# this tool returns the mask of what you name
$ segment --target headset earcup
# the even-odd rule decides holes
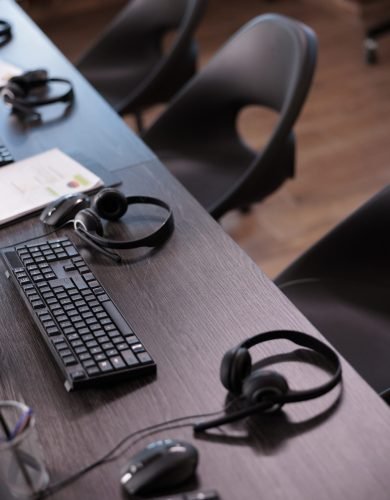
[[[16,81],[12,81],[12,77],[7,83],[5,87],[5,90],[7,90],[13,95],[15,99],[20,99],[25,97],[26,93],[22,86],[18,83]]]
[[[105,188],[100,191],[94,198],[92,205],[93,210],[101,217],[107,220],[114,221],[119,219],[126,213],[128,204],[127,205],[127,200],[124,194],[117,190],[112,188]]]
[[[276,372],[258,369],[252,372],[243,382],[242,389],[242,393],[249,405],[257,404],[263,399],[269,398],[272,403],[272,397],[278,397],[286,395],[289,390],[289,387],[287,381],[284,376]],[[278,404],[278,408],[284,403]]]
[[[225,388],[229,391],[235,394],[240,394],[243,380],[250,374],[251,368],[251,357],[248,349],[238,346],[226,352],[222,360],[220,370],[220,379]]]
[[[92,210],[88,208],[82,210],[75,216],[74,221],[74,227],[76,230],[81,228],[82,229],[89,233],[89,232],[98,234],[99,236],[103,236],[103,227],[101,222],[99,218],[96,213]]]

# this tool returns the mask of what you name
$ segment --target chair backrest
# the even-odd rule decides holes
[[[159,102],[160,89],[171,84],[170,80],[175,78],[174,71],[180,72],[182,64],[195,66],[196,56],[196,46],[193,34],[203,15],[208,0],[131,0],[120,12],[103,32],[91,48],[80,58],[77,67],[98,89],[104,96],[117,95],[123,96],[119,103],[110,102],[121,112],[132,112],[147,105]],[[176,32],[168,51],[164,51],[164,36],[171,31]]]
[[[153,150],[171,150],[179,143],[182,150],[208,147],[247,157],[251,161],[250,168],[244,164],[239,184],[233,187],[223,200],[218,202],[225,212],[240,194],[240,190],[245,190],[249,202],[256,201],[259,196],[259,183],[266,183],[268,174],[272,179],[276,159],[281,155],[283,150],[292,146],[292,128],[304,102],[311,84],[316,62],[317,41],[314,32],[304,24],[281,15],[267,14],[255,18],[238,31],[200,72],[179,92],[166,110],[144,135],[145,140]],[[267,143],[261,151],[254,151],[240,138],[237,128],[237,115],[247,105],[257,105],[267,107],[279,112],[279,119]]]
[[[390,234],[388,229],[390,221],[390,185],[386,187],[378,193],[341,222],[287,267],[274,281],[279,285],[292,281],[316,278],[337,279],[354,282],[374,282],[378,285],[390,286],[390,276],[388,272],[390,259]]]
[[[378,391],[390,405],[389,391],[390,383],[389,358],[390,346],[390,311],[389,304],[390,268],[389,264],[390,254],[390,186],[387,186],[341,222],[278,275],[275,282],[289,299],[347,360],[373,388]]]

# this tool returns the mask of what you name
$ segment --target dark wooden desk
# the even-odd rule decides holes
[[[0,15],[12,22],[15,35],[11,43],[1,49],[0,57],[30,68],[45,66],[53,75],[70,77],[76,87],[76,104],[72,114],[62,122],[26,130],[14,120],[0,102],[0,133],[17,159],[56,146],[67,151],[77,149],[121,175],[125,192],[158,195],[174,206],[176,229],[172,238],[163,248],[152,254],[129,252],[125,264],[118,266],[79,245],[93,269],[140,336],[159,365],[157,378],[127,382],[109,388],[67,393],[37,332],[15,288],[6,280],[0,263],[0,398],[23,399],[36,411],[39,432],[51,478],[60,479],[100,457],[121,438],[141,427],[174,417],[217,410],[224,404],[226,393],[219,381],[220,361],[225,351],[246,337],[268,329],[283,328],[301,329],[316,336],[321,336],[271,282],[185,191],[18,8],[12,1],[0,0]],[[200,487],[218,489],[223,500],[286,499],[360,500],[389,498],[390,422],[388,408],[347,363],[343,363],[345,388],[337,406],[338,388],[319,400],[288,406],[284,415],[253,418],[215,432],[212,439],[193,439],[191,428],[162,432],[158,437],[177,437],[193,441],[200,451],[198,482]],[[151,441],[151,436],[119,459],[94,470],[56,495],[55,498],[88,500],[122,498],[118,474],[128,456]],[[277,364],[276,368],[287,376],[293,388],[305,388],[324,380],[325,372],[309,364],[289,361]],[[36,217],[0,230],[1,246],[45,231]],[[279,352],[289,352],[292,346],[284,341],[253,349],[254,360]],[[69,229],[58,234],[69,236],[79,243]]]

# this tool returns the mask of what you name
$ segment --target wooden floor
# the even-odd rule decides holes
[[[221,221],[224,228],[269,276],[273,277],[309,246],[349,213],[389,182],[390,176],[390,36],[380,41],[380,63],[374,67],[365,65],[362,54],[362,28],[358,19],[341,10],[328,0],[282,0],[278,1],[250,0],[209,0],[209,9],[198,35],[201,53],[201,65],[204,65],[221,44],[242,25],[253,17],[271,10],[291,16],[303,21],[314,29],[319,39],[319,60],[312,90],[296,127],[298,141],[297,174],[295,179],[287,182],[280,190],[255,207],[249,215],[230,213]],[[72,19],[66,22],[45,24],[44,29],[71,60],[76,60],[78,55],[114,12],[113,9],[84,19]],[[268,112],[264,116],[257,110],[247,110],[240,120],[240,127],[250,144],[261,146],[273,119]]]

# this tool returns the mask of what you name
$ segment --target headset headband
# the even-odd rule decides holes
[[[82,225],[80,221],[75,220],[75,229],[89,239],[97,244],[108,248],[117,249],[129,249],[141,247],[155,247],[163,244],[173,231],[174,227],[173,213],[172,210],[168,204],[161,200],[153,197],[145,196],[128,196],[126,199],[128,205],[141,204],[145,204],[158,206],[166,210],[168,214],[161,226],[151,234],[135,240],[126,240],[122,241],[112,240],[98,235],[89,231]]]
[[[202,432],[208,429],[236,421],[254,414],[278,409],[286,403],[301,402],[316,398],[325,394],[335,387],[341,381],[342,373],[340,361],[335,351],[323,342],[304,333],[290,330],[277,330],[258,334],[245,340],[226,353],[221,363],[221,381],[228,390],[235,390],[229,377],[231,371],[237,377],[243,377],[242,384],[239,393],[249,401],[249,405],[233,413],[224,415],[213,420],[198,423],[194,425],[194,432]],[[331,364],[334,371],[329,381],[311,389],[296,391],[290,389],[286,379],[277,372],[268,371],[259,369],[252,371],[252,364],[248,349],[256,344],[279,339],[285,339],[301,346],[306,347],[321,355]],[[249,368],[250,374],[246,373]]]
[[[310,349],[320,354],[331,364],[334,371],[330,380],[327,382],[311,389],[296,391],[289,390],[287,394],[281,396],[280,401],[275,397],[275,403],[289,403],[308,400],[316,398],[328,392],[340,382],[342,371],[340,361],[335,351],[323,342],[316,338],[302,332],[290,330],[276,330],[259,334],[247,339],[240,343],[237,347],[249,348],[264,342],[281,339],[290,341],[296,344]]]
[[[4,101],[12,106],[22,106],[28,108],[32,108],[52,104],[59,102],[72,102],[74,95],[72,83],[68,79],[60,78],[48,78],[32,80],[25,82],[22,81],[21,77],[12,77],[9,82],[20,86],[26,93],[26,97],[20,97],[15,94],[15,92],[10,85],[6,85],[2,90],[2,94]],[[28,96],[29,92],[35,88],[47,85],[49,83],[60,83],[68,85],[66,91],[56,96],[50,97],[41,97],[33,96],[32,98]]]

